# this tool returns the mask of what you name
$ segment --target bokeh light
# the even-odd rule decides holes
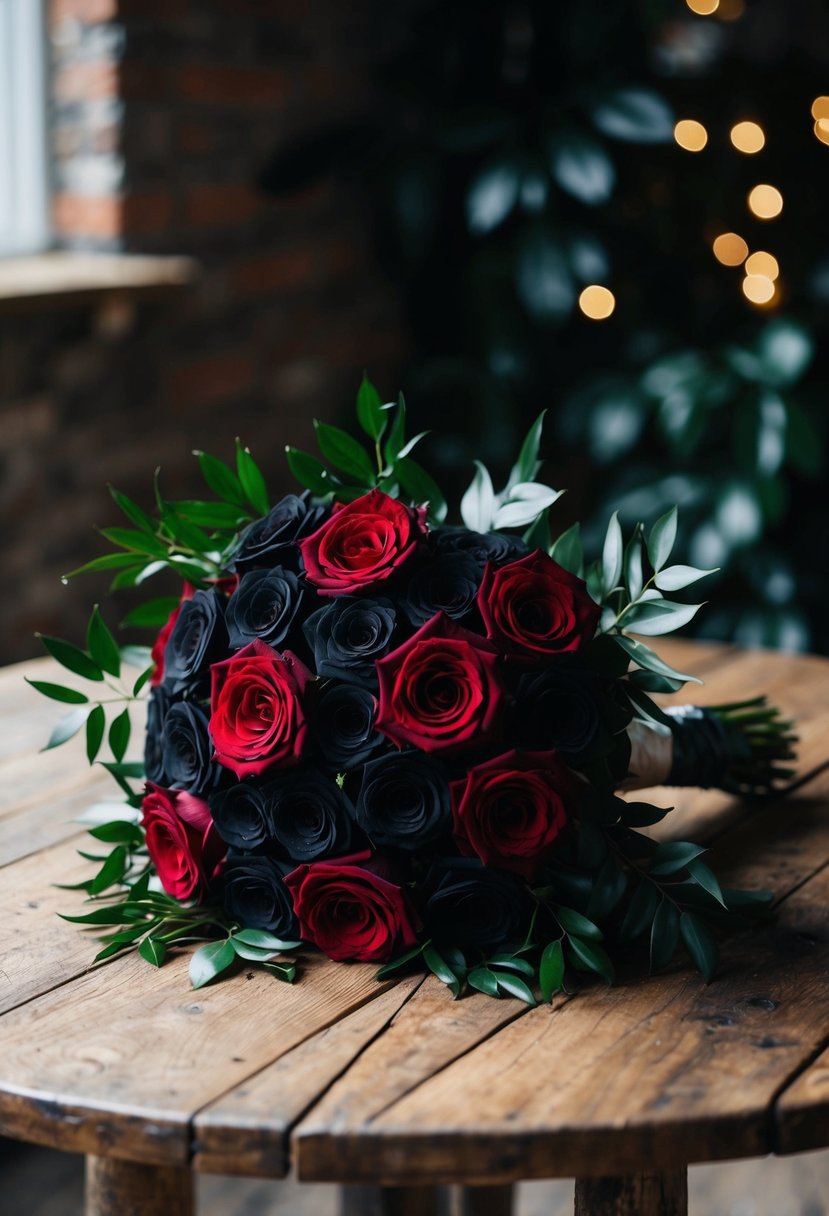
[[[762,219],[772,219],[779,215],[783,208],[783,197],[779,190],[770,184],[758,184],[748,193],[748,207],[756,217]]]
[[[829,119],[829,96],[822,95],[814,99],[811,108],[811,113],[813,118],[817,120],[824,119]]]
[[[775,283],[765,275],[755,274],[748,274],[743,281],[742,288],[744,294],[749,301],[755,304],[762,305],[769,303],[775,295]]]
[[[729,232],[720,235],[715,239],[712,246],[714,255],[721,264],[728,266],[738,266],[746,259],[749,249],[745,240],[736,233]]]
[[[745,0],[720,0],[716,13],[717,17],[724,21],[734,21],[740,18],[744,14],[746,7]]]
[[[686,0],[687,7],[693,12],[698,15],[707,16],[716,12],[719,6],[720,0]]]
[[[829,118],[823,118],[815,121],[814,126],[814,133],[819,140],[825,144],[829,144]]]
[[[613,313],[615,306],[615,297],[609,289],[600,285],[588,285],[580,294],[578,303],[581,310],[588,318],[596,320],[606,319]]]
[[[776,280],[779,274],[779,263],[773,255],[765,251],[756,251],[747,258],[745,268],[747,275],[765,276],[772,281]]]
[[[706,129],[700,122],[690,119],[683,119],[676,123],[674,130],[674,137],[677,144],[687,151],[696,152],[701,151],[706,145],[708,141],[708,135]]]
[[[765,135],[763,129],[758,123],[746,120],[739,122],[732,127],[730,133],[730,139],[732,144],[737,150],[746,154],[754,154],[760,151],[765,145]]]

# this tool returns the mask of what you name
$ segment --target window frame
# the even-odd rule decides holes
[[[46,78],[47,52],[43,0],[0,0],[0,258],[43,251],[51,244]]]

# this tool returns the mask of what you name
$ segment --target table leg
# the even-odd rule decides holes
[[[342,1187],[341,1216],[512,1216],[512,1186],[385,1187],[352,1185]]]
[[[142,1164],[104,1157],[86,1156],[86,1179],[85,1216],[194,1216],[192,1171],[186,1166],[162,1166]]]
[[[462,1186],[452,1187],[450,1193],[449,1216],[511,1216],[512,1208],[513,1189],[511,1185],[499,1186]]]
[[[687,1169],[674,1171],[645,1173],[616,1177],[607,1177],[577,1180],[575,1190],[575,1216],[688,1216],[687,1186]]]

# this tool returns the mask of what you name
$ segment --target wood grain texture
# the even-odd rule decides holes
[[[784,1090],[776,1103],[773,1136],[774,1152],[782,1154],[794,1153],[825,1147],[829,1122],[829,1047],[822,1051],[815,1061]],[[829,1039],[829,1018],[827,1018],[827,1036]]]
[[[86,1158],[85,1203],[85,1216],[194,1216],[193,1174],[188,1167],[142,1165],[109,1158],[91,1156]]]
[[[688,1208],[687,1171],[680,1170],[663,1173],[644,1173],[620,1177],[577,1180],[575,1192],[575,1216],[687,1216]]]

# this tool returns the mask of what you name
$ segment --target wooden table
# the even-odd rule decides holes
[[[9,668],[0,675],[0,867],[0,1133],[88,1155],[87,1216],[182,1216],[191,1210],[192,1170],[280,1178],[293,1166],[301,1180],[348,1182],[346,1209],[352,1212],[433,1212],[439,1184],[463,1184],[452,1196],[453,1212],[506,1214],[514,1180],[575,1175],[577,1213],[684,1213],[687,1163],[806,1150],[829,1142],[829,660],[676,642],[662,648],[668,659],[707,678],[700,704],[766,691],[800,722],[800,785],[789,798],[749,804],[712,792],[658,792],[678,804],[664,834],[711,841],[715,868],[729,884],[772,888],[778,911],[771,925],[725,942],[720,976],[709,986],[682,960],[660,978],[638,978],[613,989],[597,985],[538,1009],[473,995],[457,1002],[431,977],[377,983],[373,967],[312,960],[293,988],[253,971],[194,993],[188,985],[186,956],[156,971],[134,956],[91,967],[95,947],[88,935],[54,915],[79,903],[77,894],[54,888],[89,874],[76,852],[85,836],[72,817],[112,791],[108,778],[85,767],[79,743],[37,756],[57,707],[49,705],[22,684],[23,673],[54,678],[50,661]]]

